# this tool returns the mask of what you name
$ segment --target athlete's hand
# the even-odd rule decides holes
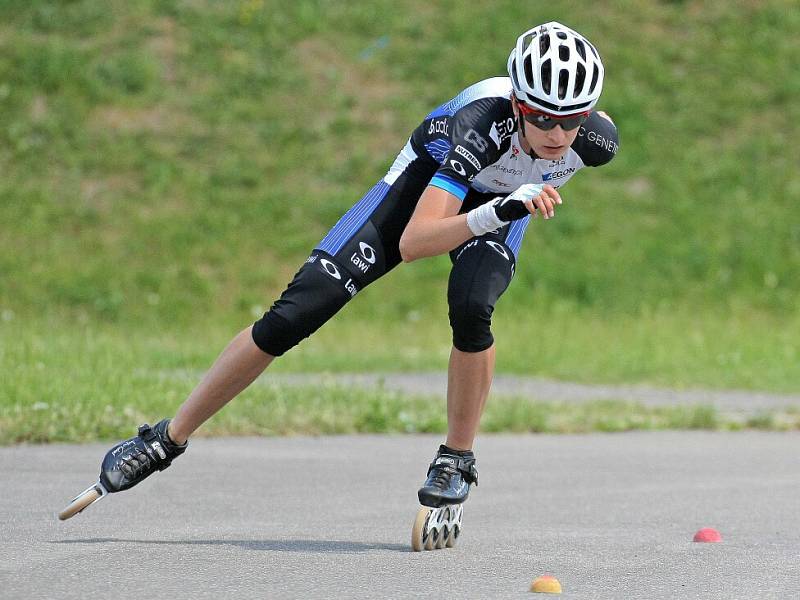
[[[492,204],[498,218],[506,222],[519,219],[531,214],[535,216],[540,213],[546,220],[554,216],[554,208],[556,204],[561,204],[562,200],[557,190],[549,184],[542,185],[538,184],[524,184],[507,197],[494,200]]]
[[[535,218],[537,214],[541,214],[546,219],[554,217],[554,205],[562,203],[560,195],[552,185],[532,184],[524,184],[508,196],[500,197],[479,206],[467,213],[466,223],[473,235],[478,236],[499,229],[512,221],[517,220],[532,214]]]

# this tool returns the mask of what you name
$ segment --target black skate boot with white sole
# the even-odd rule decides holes
[[[59,513],[59,519],[64,520],[76,515],[94,502],[109,494],[130,489],[155,472],[168,468],[173,459],[185,452],[189,442],[177,444],[171,440],[167,432],[170,419],[164,419],[152,427],[147,424],[140,425],[137,435],[114,446],[108,451],[101,464],[99,481],[74,498],[66,508]]]
[[[437,549],[454,546],[462,528],[463,504],[469,496],[470,485],[477,484],[478,477],[474,453],[470,451],[456,451],[441,445],[430,466],[425,484],[418,492],[418,497],[422,506],[418,512],[412,531],[412,548],[416,551]]]

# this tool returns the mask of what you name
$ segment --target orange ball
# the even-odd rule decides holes
[[[534,580],[531,586],[531,592],[544,593],[562,593],[561,583],[554,577],[550,575],[543,575]]]

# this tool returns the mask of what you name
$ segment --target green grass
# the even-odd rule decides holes
[[[2,414],[26,414],[38,402],[85,416],[62,424],[77,437],[96,412],[136,406],[136,415],[165,412],[179,404],[190,384],[150,380],[149,373],[166,368],[205,369],[229,337],[267,308],[327,229],[383,174],[411,131],[429,110],[479,78],[503,74],[507,54],[518,32],[537,21],[559,19],[593,39],[604,57],[608,78],[599,107],[611,113],[620,129],[621,151],[610,166],[582,171],[561,191],[565,201],[554,220],[531,225],[513,283],[495,312],[499,370],[587,382],[642,382],[672,386],[729,387],[791,392],[799,390],[800,288],[800,221],[794,217],[799,196],[800,48],[800,12],[790,0],[759,2],[581,2],[531,6],[507,0],[490,3],[374,0],[368,3],[179,0],[128,2],[16,0],[0,3],[0,389]],[[277,366],[286,371],[443,369],[450,344],[444,300],[449,261],[440,257],[404,266],[361,295],[341,316]]]
[[[226,329],[204,330],[202,340],[187,330],[125,330],[99,325],[80,331],[63,323],[32,332],[29,324],[12,321],[0,325],[0,371],[4,376],[0,391],[0,444],[51,441],[81,441],[127,436],[134,424],[173,414],[231,335]],[[267,374],[202,428],[202,434],[263,434],[444,431],[444,399],[439,397],[409,397],[386,389],[365,390],[322,383],[299,388],[271,383],[269,373],[309,373],[316,382],[319,373],[444,370],[450,345],[445,328],[398,348],[398,341],[413,335],[417,316],[389,331],[390,337],[382,340],[374,330],[364,334],[355,303],[351,312],[275,364]],[[765,348],[731,349],[724,335],[703,339],[688,337],[682,353],[661,352],[648,358],[659,346],[651,337],[661,330],[668,345],[681,320],[672,317],[643,322],[594,322],[586,329],[587,318],[563,315],[538,327],[534,343],[526,330],[501,327],[497,335],[506,336],[497,362],[502,371],[552,376],[553,372],[569,380],[614,382],[646,381],[684,387],[735,387],[791,391],[797,373],[764,364],[755,374],[746,370],[757,355],[769,356]],[[482,431],[572,432],[678,428],[726,429],[753,428],[773,430],[800,428],[798,413],[774,411],[743,418],[721,415],[707,407],[650,407],[637,403],[615,402],[564,403],[504,398],[492,400],[483,421]],[[788,351],[794,338],[789,331],[782,340],[771,327],[762,327],[769,334],[759,341],[775,351]],[[603,360],[580,348],[597,344],[602,339],[610,355]]]
[[[271,384],[267,381],[250,388],[204,425],[197,434],[203,436],[230,435],[268,435],[374,433],[446,433],[444,402],[439,398],[406,395],[384,389],[355,389],[332,385],[313,385],[294,387]],[[607,400],[582,403],[562,403],[503,397],[489,402],[482,424],[482,432],[576,433],[674,429],[733,430],[748,428],[767,430],[800,430],[800,418],[795,414],[765,413],[749,418],[721,415],[712,407],[703,405],[651,407],[636,402]],[[0,406],[0,444],[24,442],[76,442],[125,438],[131,435],[136,424],[146,421],[153,422],[163,417],[165,402],[160,404],[144,398],[114,399],[107,403],[86,401],[53,403],[38,401],[30,405]],[[160,390],[166,399],[175,400],[176,390],[185,388],[186,382],[133,377],[144,390]]]
[[[194,323],[197,314],[248,315],[252,306],[267,305],[334,221],[383,174],[411,130],[430,109],[476,79],[503,73],[507,52],[531,12],[517,3],[436,3],[375,1],[365,5],[321,2],[108,2],[6,2],[0,10],[0,221],[7,225],[0,240],[0,306],[28,316],[52,311],[74,318],[86,315],[128,326],[142,321]],[[750,308],[786,316],[798,313],[800,229],[792,217],[800,192],[796,171],[800,81],[800,49],[793,41],[800,17],[790,1],[757,3],[628,2],[576,4],[574,9],[541,8],[535,19],[562,18],[597,42],[607,63],[607,86],[600,105],[615,117],[621,133],[621,153],[608,167],[579,174],[563,191],[566,203],[552,222],[534,224],[526,240],[513,294],[569,302],[595,311],[636,314],[644,308],[692,306],[716,312]],[[425,302],[433,283],[446,275],[447,261],[429,261],[416,272],[417,286],[391,285],[385,294],[392,312]]]

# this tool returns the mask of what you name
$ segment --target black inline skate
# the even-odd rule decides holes
[[[185,452],[188,442],[179,445],[172,441],[167,432],[170,419],[164,419],[152,427],[147,424],[140,425],[137,435],[114,446],[108,451],[101,464],[99,481],[74,498],[66,508],[59,513],[59,519],[64,520],[76,515],[94,502],[109,494],[130,489],[158,470],[163,470],[170,466],[173,459]]]
[[[441,445],[428,470],[428,476],[423,486],[418,492],[418,497],[422,506],[418,512],[412,531],[412,547],[415,551],[436,549],[454,546],[462,528],[463,504],[467,500],[471,484],[477,485],[478,475],[475,463],[475,457],[473,451],[457,451]]]

